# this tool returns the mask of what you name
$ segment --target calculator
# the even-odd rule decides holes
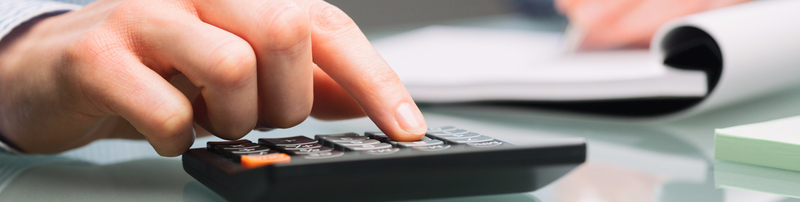
[[[557,179],[586,160],[586,145],[584,139],[549,139],[533,144],[514,144],[480,133],[451,126],[428,128],[426,135],[419,141],[406,142],[394,141],[381,132],[326,134],[312,137],[300,136],[276,138],[261,138],[256,141],[245,140],[208,142],[207,147],[190,149],[182,157],[184,170],[200,182],[229,201],[388,201],[512,193],[533,191]]]

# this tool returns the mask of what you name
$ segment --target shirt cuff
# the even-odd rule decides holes
[[[82,8],[82,6],[71,4],[47,1],[29,0],[2,0],[0,3],[0,40],[11,32],[16,27],[32,19],[45,14],[78,10]]]

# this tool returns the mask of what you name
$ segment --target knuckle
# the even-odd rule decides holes
[[[288,49],[302,43],[310,37],[309,22],[308,18],[305,12],[302,11],[300,7],[293,4],[285,6],[274,8],[278,10],[274,12],[273,11],[271,19],[263,32],[267,34],[268,39],[270,39],[268,47],[274,50],[283,50]]]
[[[345,13],[341,9],[326,2],[320,1],[310,6],[309,13],[313,22],[314,27],[323,31],[336,31],[340,30],[344,28],[355,28],[355,22]]]
[[[123,23],[128,23],[138,21],[142,18],[149,16],[159,16],[157,15],[148,15],[152,13],[151,10],[146,6],[149,4],[144,1],[124,1],[119,3],[119,6],[118,6],[112,10],[109,16],[111,20],[108,22]]]
[[[253,77],[255,74],[256,59],[255,55],[251,50],[253,49],[246,42],[232,41],[221,45],[214,51],[209,59],[212,65],[209,69],[210,82],[217,86],[235,88],[243,85],[249,82],[249,78]]]
[[[93,29],[82,34],[64,49],[64,55],[67,60],[85,63],[93,63],[97,61],[103,61],[108,62],[113,61],[113,55],[117,55],[121,52],[123,44],[117,42],[112,34],[102,29]]]

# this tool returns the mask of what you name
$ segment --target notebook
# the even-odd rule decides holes
[[[650,50],[612,50],[563,54],[561,33],[474,27],[431,26],[373,41],[373,45],[400,77],[416,101],[422,103],[448,103],[498,101],[571,102],[617,100],[697,98],[701,102],[678,110],[685,111],[706,110],[775,92],[800,84],[800,58],[795,55],[800,49],[800,23],[800,13],[791,8],[800,7],[800,1],[783,0],[752,2],[684,17],[663,25],[653,38]]]

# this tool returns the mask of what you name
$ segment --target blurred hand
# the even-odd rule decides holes
[[[145,138],[161,156],[181,155],[193,142],[196,129],[198,135],[210,133],[225,139],[239,139],[255,128],[287,128],[303,122],[309,115],[326,120],[369,116],[383,132],[397,140],[418,140],[427,129],[421,113],[396,75],[373,48],[352,20],[339,9],[321,0],[101,0],[76,11],[44,19],[4,40],[0,48],[0,132],[28,153],[55,153],[79,147],[101,138]]]
[[[586,33],[582,46],[583,49],[601,49],[623,47],[645,47],[649,46],[650,39],[661,25],[675,18],[691,14],[727,6],[745,2],[750,0],[555,0],[556,6],[558,10],[566,15],[572,24]]]

